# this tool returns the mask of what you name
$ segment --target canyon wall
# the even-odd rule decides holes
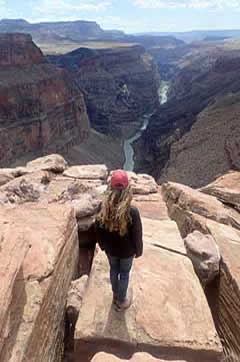
[[[137,145],[137,172],[144,171],[150,173],[161,183],[166,180],[184,183],[193,187],[200,187],[212,181],[220,174],[232,169],[239,169],[239,135],[238,108],[240,87],[239,78],[239,64],[240,54],[238,50],[231,50],[207,44],[202,44],[197,46],[193,46],[191,52],[184,56],[178,63],[178,71],[172,84],[169,94],[169,101],[158,109],[150,120],[149,125]]]
[[[47,63],[39,48],[32,41],[31,36],[22,34],[1,34],[0,39],[0,77],[1,81],[0,86],[0,165],[5,166],[14,163],[22,158],[28,159],[38,155],[54,152],[67,153],[69,148],[81,142],[87,138],[89,130],[89,122],[82,93],[72,79],[63,69],[59,69],[55,66]]]
[[[94,49],[80,48],[70,53],[60,56],[50,56],[49,60],[72,73],[81,90],[83,91],[91,124],[96,130],[106,134],[113,134],[117,135],[121,134],[122,126],[127,125],[128,127],[144,113],[151,113],[156,107],[158,103],[158,96],[157,91],[159,83],[159,76],[155,66],[152,61],[152,57],[140,46],[127,46],[105,49]]]
[[[44,62],[43,55],[40,49],[35,46],[30,35],[18,33],[12,34],[6,33],[8,34],[1,34],[0,37],[1,44],[0,57],[0,67],[7,66],[20,66],[36,64],[40,64]]]

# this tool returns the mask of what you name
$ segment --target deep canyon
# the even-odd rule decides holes
[[[30,36],[19,33],[3,33],[0,37],[1,48],[0,63],[1,67],[0,102],[1,141],[0,152],[0,165],[4,167],[21,164],[35,157],[54,152],[62,153],[70,164],[89,164],[104,163],[111,169],[121,167],[138,172],[152,174],[159,183],[168,180],[185,183],[193,187],[200,187],[212,181],[219,175],[231,169],[239,169],[239,136],[238,107],[240,94],[239,69],[240,52],[236,44],[230,41],[200,41],[187,44],[170,37],[125,38],[125,42],[118,40],[110,42],[105,39],[96,40],[71,51],[58,54],[45,54],[35,45]],[[161,102],[161,90],[166,81],[168,85],[167,102]],[[51,38],[52,46],[57,41]],[[95,24],[91,31],[97,31]]]
[[[0,362],[87,362],[98,362],[110,360],[128,361],[239,362],[240,348],[239,302],[240,296],[239,262],[240,232],[240,160],[239,116],[240,106],[240,40],[199,38],[187,43],[172,36],[130,36],[118,31],[105,31],[95,22],[64,22],[31,24],[21,19],[15,20],[0,20],[0,130],[0,268],[2,292],[0,296]],[[140,210],[143,226],[144,253],[140,260],[134,260],[132,277],[133,303],[126,313],[118,313],[113,307],[107,258],[97,245],[94,223],[112,169],[120,167],[136,172],[128,172],[133,192],[133,204]]]

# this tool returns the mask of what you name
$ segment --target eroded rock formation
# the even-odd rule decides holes
[[[168,102],[159,108],[150,120],[147,129],[138,143],[138,155],[135,168],[139,172],[144,171],[155,176],[160,183],[169,180],[185,184],[194,187],[201,187],[212,181],[219,175],[225,173],[231,169],[239,170],[239,124],[237,115],[239,111],[239,74],[238,70],[240,52],[236,49],[226,48],[221,44],[217,47],[213,44],[205,42],[190,46],[187,53],[176,62],[177,68],[168,96]]]
[[[164,197],[167,203],[169,213],[172,219],[176,221],[182,235],[186,236],[195,231],[209,235],[214,240],[218,247],[221,257],[219,278],[206,289],[207,294],[217,329],[223,342],[225,358],[223,360],[234,362],[239,361],[240,352],[239,348],[240,342],[240,335],[238,319],[239,309],[239,291],[240,287],[238,268],[239,263],[237,259],[239,254],[240,240],[240,235],[237,224],[226,223],[219,215],[222,215],[222,207],[235,212],[235,207],[238,203],[239,191],[239,187],[236,181],[239,177],[239,172],[232,172],[221,177],[211,184],[202,190],[204,192],[205,206],[203,208],[202,199],[202,192],[188,188],[182,191],[182,185],[170,183],[164,184],[162,188]],[[213,210],[213,200],[218,201],[215,197],[207,195],[208,193],[215,194],[219,201],[217,202],[223,202],[223,206],[219,206],[217,215]],[[196,201],[199,195],[199,204],[196,208]],[[181,197],[174,198],[177,194]],[[205,197],[208,196],[208,202]]]
[[[1,174],[11,175],[10,180],[6,178],[0,189],[1,238],[0,263],[2,289],[4,293],[0,299],[1,307],[0,355],[1,361],[36,361],[61,362],[63,357],[63,346],[65,345],[65,360],[98,361],[107,361],[114,356],[115,360],[191,362],[216,362],[221,360],[222,349],[204,293],[190,260],[187,256],[183,240],[175,222],[168,218],[166,205],[160,193],[161,189],[149,176],[129,173],[134,186],[134,203],[139,209],[142,216],[144,235],[144,255],[135,261],[132,273],[131,286],[133,293],[133,305],[124,313],[119,313],[113,308],[107,261],[104,253],[95,247],[94,233],[91,227],[108,180],[108,171],[105,165],[86,165],[70,167],[60,155],[50,155],[29,163],[22,167],[2,170]],[[228,268],[228,277],[234,276],[235,270],[230,267],[232,256],[226,245],[219,247]],[[228,337],[229,346],[235,345],[238,335]],[[223,317],[225,325],[229,326],[230,320],[226,312]],[[232,230],[231,238],[239,232],[228,226],[223,226]],[[223,225],[209,219],[212,225]],[[65,315],[66,304],[69,312]]]
[[[130,46],[102,49],[94,49],[80,48],[70,53],[60,56],[52,56],[48,58],[59,66],[70,71],[84,94],[91,125],[97,130],[106,134],[117,134],[121,133],[123,125],[130,127],[134,122],[138,121],[138,117],[144,113],[151,113],[158,103],[158,96],[157,91],[158,87],[159,77],[150,55],[140,46]]]
[[[63,330],[59,327],[64,324],[65,303],[68,290],[72,277],[76,272],[78,256],[77,225],[72,208],[65,205],[50,205],[46,208],[42,205],[29,203],[15,208],[5,206],[1,208],[1,280],[3,293],[1,300],[1,312],[3,316],[1,327],[1,348],[0,355],[1,361],[61,361],[63,345]],[[10,251],[9,241],[15,245],[13,254],[4,255],[4,251]]]
[[[5,34],[1,34],[0,39],[1,44],[0,61],[0,67],[7,66],[14,66],[21,65],[19,66],[28,65],[39,64],[43,63],[43,55],[40,49],[35,46],[30,35],[18,33],[16,34],[11,34],[7,33]]]
[[[32,41],[30,35],[18,34],[0,34],[0,41],[1,48],[0,59],[1,68],[0,73],[1,82],[0,89],[0,165],[4,166],[18,162],[21,158],[25,160],[33,158],[37,155],[58,151],[67,154],[68,149],[86,139],[89,131],[89,124],[83,96],[66,72],[47,63],[41,52]]]

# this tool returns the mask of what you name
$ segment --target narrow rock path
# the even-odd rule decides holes
[[[157,193],[145,195],[135,195],[134,204],[139,208],[143,223],[144,245],[144,253],[142,257],[135,260],[131,276],[130,288],[133,292],[133,304],[126,312],[120,313],[115,311],[112,304],[112,295],[109,280],[109,273],[107,260],[105,254],[100,251],[95,256],[87,289],[83,301],[75,331],[75,347],[74,362],[101,361],[130,360],[138,352],[148,353],[157,361],[215,362],[220,361],[221,347],[204,293],[190,261],[185,254],[185,248],[176,223],[168,218],[166,205],[162,198],[160,187]],[[98,357],[98,352],[106,352]],[[135,361],[146,361],[140,358]]]

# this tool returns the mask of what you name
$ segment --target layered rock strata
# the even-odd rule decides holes
[[[89,164],[104,163],[110,169],[116,169],[121,168],[124,163],[124,154],[123,149],[122,142],[119,138],[108,135],[98,132],[92,128],[89,131],[89,137],[81,143],[76,145],[69,149],[67,155],[64,156],[69,163],[77,165],[82,164]]]
[[[0,33],[12,32],[29,33],[34,37],[34,41],[56,43],[56,42],[73,41],[77,41],[85,39],[89,39],[97,38],[103,36],[104,32],[101,28],[96,22],[92,21],[86,21],[52,22],[30,23],[23,19],[2,19],[0,22]]]
[[[238,143],[239,124],[237,115],[239,111],[239,79],[237,70],[239,66],[239,50],[228,50],[222,46],[217,47],[213,44],[210,46],[203,43],[198,46],[193,45],[182,59],[178,60],[178,70],[172,83],[167,104],[160,107],[150,120],[147,129],[138,141],[138,156],[136,162],[137,173],[143,171],[155,176],[159,183],[169,180],[185,184],[194,187],[201,187],[214,180],[218,175],[226,173],[230,169],[239,169],[238,158],[239,147]]]
[[[183,195],[182,190],[182,185],[169,183],[162,186],[163,194],[166,201],[170,215],[177,223],[182,235],[186,236],[195,230],[199,231],[203,234],[209,234],[211,238],[215,241],[221,255],[220,272],[218,279],[207,288],[206,291],[213,314],[217,329],[222,339],[224,348],[225,360],[233,362],[239,361],[240,352],[239,347],[240,343],[239,341],[240,331],[238,322],[240,289],[237,254],[239,254],[240,240],[240,234],[233,224],[226,223],[219,216],[222,212],[222,206],[218,206],[218,217],[214,216],[213,207],[213,203],[217,200],[214,196],[203,195],[208,197],[208,202],[206,198],[205,208],[203,208],[200,200],[198,207],[196,207],[197,193],[201,201],[203,194],[199,191],[187,189]],[[217,190],[216,196],[228,205],[227,210],[237,212],[234,208],[239,192],[239,187],[235,180],[239,179],[239,173],[233,172],[221,177],[209,186],[203,189],[204,193],[213,193]],[[196,248],[197,248],[202,235],[199,240],[196,236]],[[180,198],[175,198],[175,194],[181,194]],[[233,209],[228,206],[232,205]]]
[[[53,362],[62,361],[63,356],[65,312],[65,307],[71,280],[86,272],[86,266],[90,262],[83,251],[84,264],[79,254],[79,238],[78,221],[95,213],[100,201],[93,192],[96,186],[91,185],[91,181],[102,184],[106,178],[107,170],[105,166],[96,166],[91,170],[91,166],[83,167],[82,175],[74,169],[69,168],[69,175],[59,177],[67,167],[66,161],[60,155],[51,155],[28,163],[25,167],[5,170],[9,174],[11,170],[12,179],[1,186],[0,208],[1,218],[1,240],[0,263],[2,294],[1,301],[1,310],[0,357],[1,361],[46,361]]]
[[[40,49],[35,46],[30,35],[18,33],[14,34],[5,33],[0,35],[1,48],[0,59],[0,67],[7,66],[13,66],[22,65],[20,66],[28,65],[39,64],[43,63],[43,55]]]
[[[88,136],[89,126],[83,95],[66,72],[47,63],[40,50],[32,41],[30,35],[18,34],[1,34],[0,39],[1,50],[0,59],[1,68],[0,73],[1,82],[0,89],[0,165],[4,166],[15,163],[19,160],[23,162],[34,157],[34,156],[58,151],[67,154],[69,148],[82,142]]]
[[[158,96],[157,91],[158,87],[159,77],[150,55],[140,46],[133,46],[129,45],[128,47],[121,47],[98,50],[93,49],[81,48],[62,56],[53,56],[49,57],[50,61],[71,72],[84,94],[91,125],[97,130],[106,134],[119,134],[122,125],[126,124],[131,127],[134,121],[138,121],[139,116],[145,113],[151,113],[158,103]]]
[[[30,162],[23,167],[2,170],[1,174],[11,175],[11,180],[5,179],[5,183],[0,187],[1,239],[0,262],[1,278],[5,298],[0,299],[2,324],[0,336],[0,353],[1,361],[37,361],[61,362],[63,355],[63,346],[65,305],[80,310],[75,332],[68,318],[65,319],[65,347],[72,347],[71,351],[65,349],[65,359],[74,356],[76,361],[88,361],[92,358],[98,358],[97,352],[106,352],[122,359],[163,361],[214,362],[220,361],[222,349],[204,293],[190,261],[187,257],[183,241],[178,231],[176,223],[168,218],[165,204],[157,186],[149,176],[129,174],[134,183],[134,204],[138,206],[142,215],[144,235],[144,256],[134,262],[130,289],[133,293],[133,304],[126,313],[118,313],[113,308],[106,256],[94,246],[96,242],[91,227],[107,183],[108,171],[105,165],[86,165],[70,167],[60,155],[51,155]]]
[[[31,204],[15,207],[1,206],[1,239],[7,244],[14,241],[18,248],[24,242],[26,246],[19,252],[15,246],[15,257],[18,257],[18,267],[13,278],[11,268],[7,268],[1,278],[3,285],[8,285],[11,298],[5,310],[5,318],[4,333],[1,332],[1,348],[0,355],[1,361],[62,361],[63,331],[61,327],[64,321],[64,311],[66,297],[72,277],[76,271],[78,251],[77,234],[77,225],[71,207],[56,205],[47,206]],[[1,257],[5,251],[9,250],[9,246],[2,244]],[[15,262],[12,257],[10,266]],[[5,304],[9,299],[4,299]],[[28,250],[24,255],[27,246]]]

